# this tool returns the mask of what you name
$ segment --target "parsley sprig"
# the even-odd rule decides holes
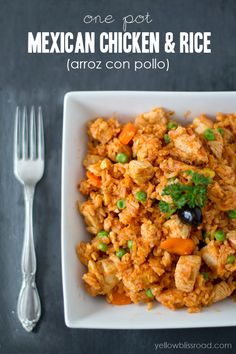
[[[186,185],[179,183],[179,182],[168,185],[163,189],[162,194],[163,196],[168,195],[166,196],[171,196],[173,204],[171,204],[164,201],[160,201],[159,206],[161,212],[166,213],[168,217],[174,213],[178,209],[180,209],[187,204],[190,208],[194,208],[195,206],[202,207],[205,205],[207,198],[207,186],[212,182],[211,178],[205,176],[201,174],[195,172],[191,170],[188,170],[184,172],[191,176],[190,184]]]
[[[159,208],[162,213],[165,213],[167,218],[168,218],[173,214],[176,212],[177,208],[172,205],[169,203],[162,200],[159,204]]]

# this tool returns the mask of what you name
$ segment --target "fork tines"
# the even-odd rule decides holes
[[[18,105],[16,109],[15,121],[14,156],[15,159],[29,159],[33,160],[38,159],[44,159],[44,140],[43,127],[42,110],[40,106],[38,107],[37,112],[37,123],[36,120],[36,115],[34,106],[31,107],[30,112],[30,116],[29,120],[26,107],[25,105],[22,110]]]

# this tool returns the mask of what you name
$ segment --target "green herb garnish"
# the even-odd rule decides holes
[[[164,201],[160,201],[159,204],[159,208],[162,213],[165,213],[167,218],[168,218],[173,214],[174,214],[177,209],[177,208],[172,206],[171,204]]]
[[[171,208],[171,205],[168,203],[164,201],[160,201],[159,206],[160,211],[164,213],[166,213],[170,212]]]
[[[191,180],[189,185],[185,185],[178,182],[168,185],[163,189],[162,194],[164,196],[166,195],[171,196],[173,204],[162,201],[158,204],[161,212],[166,213],[170,213],[171,216],[177,209],[181,209],[183,206],[187,205],[191,208],[197,206],[201,208],[205,205],[207,198],[207,187],[212,181],[210,178],[203,175],[195,172],[191,170],[186,171],[186,173],[191,176],[192,180]]]
[[[194,172],[192,170],[189,170],[185,171],[185,172],[192,177],[192,180],[195,185],[206,185],[206,186],[211,183],[212,183],[212,181],[210,177],[206,177],[205,175]]]

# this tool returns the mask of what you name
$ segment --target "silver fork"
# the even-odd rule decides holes
[[[35,109],[32,105],[30,113],[30,121],[28,124],[27,110],[25,106],[22,112],[18,106],[16,110],[15,123],[14,150],[14,173],[16,177],[23,185],[24,189],[25,211],[25,225],[24,238],[21,263],[22,277],[22,284],[18,299],[17,310],[18,317],[26,331],[31,332],[41,316],[41,306],[35,280],[36,268],[36,259],[33,235],[33,203],[35,187],[38,182],[42,177],[44,172],[44,138],[42,112],[41,107],[38,108],[37,119],[37,124],[36,119]]]

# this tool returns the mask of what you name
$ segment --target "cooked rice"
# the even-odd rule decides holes
[[[109,303],[116,305],[143,302],[148,303],[148,309],[152,308],[152,303],[156,301],[173,310],[187,306],[189,312],[197,312],[202,308],[230,296],[236,288],[235,282],[236,262],[227,263],[227,257],[236,254],[236,220],[228,217],[227,211],[236,209],[236,114],[218,114],[213,122],[205,115],[195,118],[191,124],[169,131],[170,142],[166,144],[163,137],[167,132],[167,124],[173,117],[173,112],[158,108],[136,117],[133,123],[136,129],[136,133],[128,144],[123,144],[119,138],[123,125],[113,117],[107,120],[100,117],[88,123],[88,150],[84,160],[84,166],[90,174],[78,184],[79,191],[86,197],[86,201],[77,204],[91,236],[90,242],[81,242],[77,247],[77,253],[81,262],[88,268],[83,277],[87,291],[93,296],[104,295]],[[160,211],[158,203],[161,199],[170,202],[170,196],[162,196],[162,190],[168,183],[168,179],[174,177],[183,184],[187,182],[184,173],[187,169],[200,173],[210,173],[213,181],[208,187],[206,206],[202,208],[203,222],[197,227],[184,224],[175,213],[167,220],[165,214]],[[177,255],[160,248],[160,242],[170,238],[192,239],[195,246],[190,255]],[[207,141],[203,135],[207,128],[213,129],[215,141]],[[125,153],[130,161],[123,164],[115,161],[119,152]],[[221,229],[227,237],[222,243],[214,238],[215,231]],[[146,202],[139,202],[135,196],[139,190],[147,192]],[[119,210],[116,202],[121,199],[125,200],[126,205],[124,209]],[[103,229],[109,234],[101,239],[96,235]],[[126,252],[122,257],[118,257],[116,252],[122,248]],[[98,247],[101,242],[105,245],[103,251]],[[223,129],[223,136],[219,133],[218,127]],[[133,246],[128,248],[128,241]],[[203,278],[207,272],[208,279]],[[203,229],[206,235],[203,240]]]

